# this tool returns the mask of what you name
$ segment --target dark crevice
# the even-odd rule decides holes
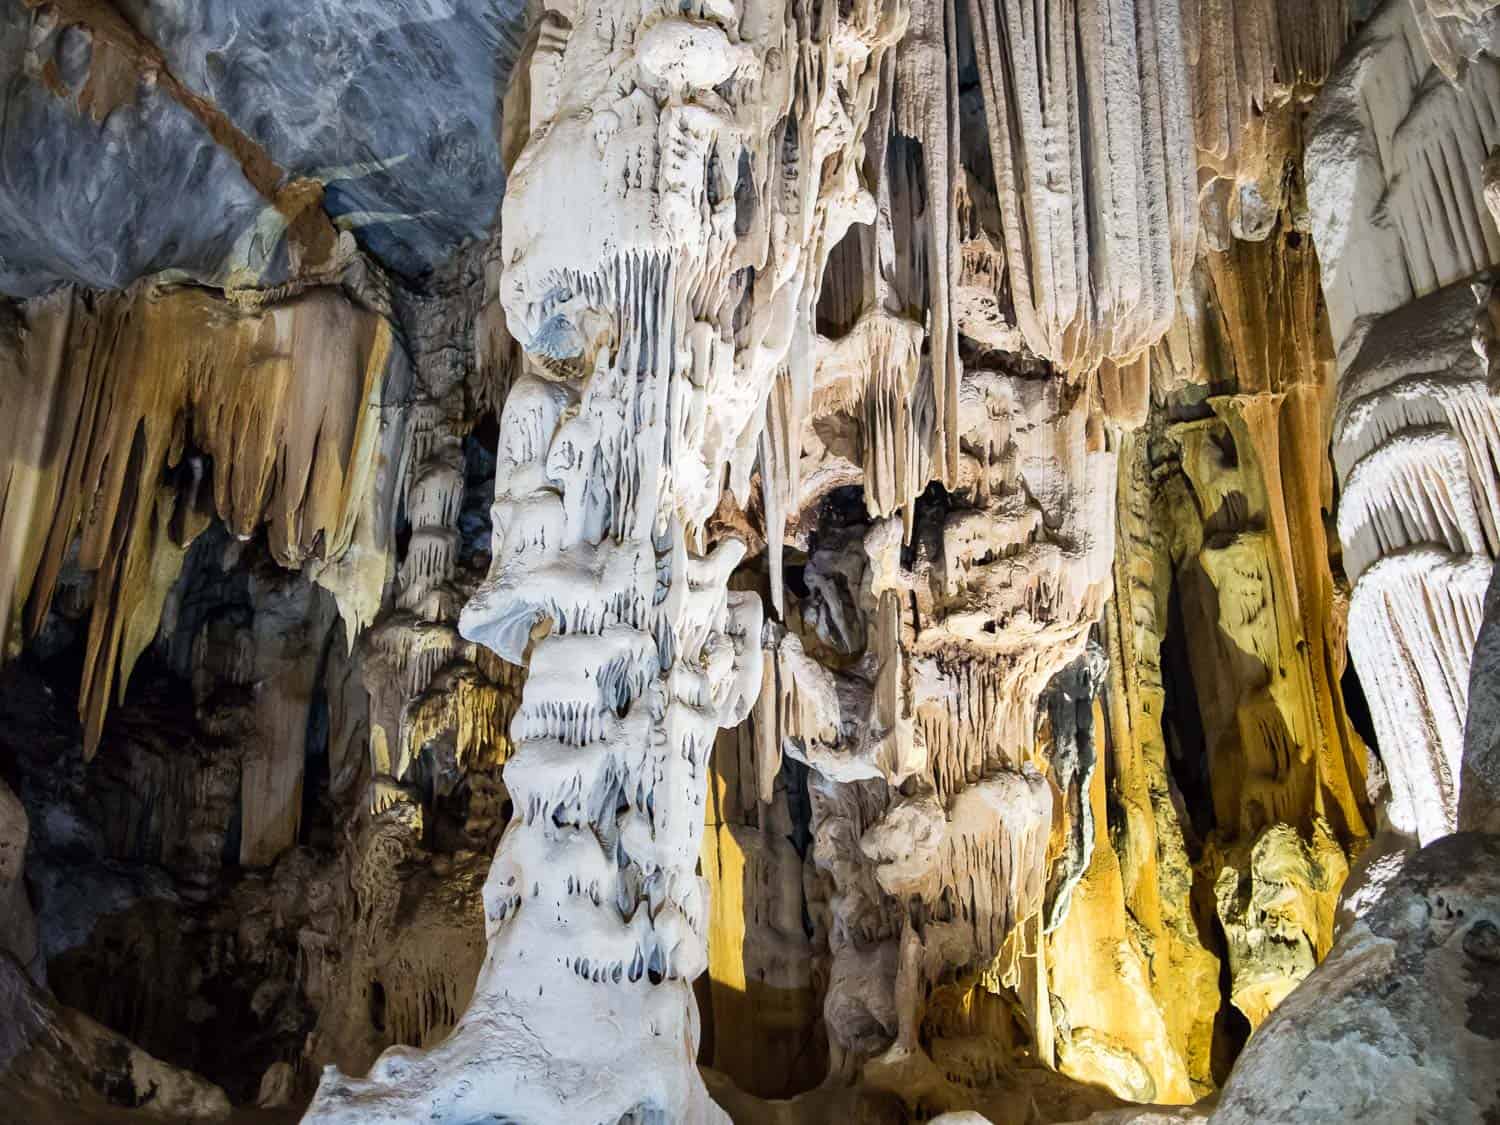
[[[1381,759],[1371,711],[1360,679],[1352,661],[1348,659],[1340,681],[1340,687],[1347,715],[1356,732],[1376,758]]]
[[[1169,592],[1167,626],[1161,649],[1161,669],[1164,699],[1162,729],[1167,751],[1167,767],[1187,809],[1195,839],[1189,841],[1190,849],[1208,836],[1216,825],[1209,772],[1209,757],[1188,644],[1179,584],[1174,581]]]

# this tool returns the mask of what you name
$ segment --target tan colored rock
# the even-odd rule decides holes
[[[1413,0],[1413,8],[1426,46],[1436,64],[1450,80],[1459,80],[1469,63],[1483,52],[1493,56],[1500,52],[1500,13],[1494,0]]]
[[[1117,608],[1108,616],[1116,813],[1112,845],[1123,879],[1124,901],[1136,923],[1120,958],[1152,952],[1148,981],[1168,1032],[1169,1054],[1191,1076],[1194,1096],[1209,1092],[1229,1061],[1215,1054],[1213,1026],[1221,1000],[1211,949],[1228,959],[1235,984],[1257,1020],[1315,964],[1331,943],[1334,905],[1348,865],[1369,835],[1364,746],[1349,720],[1340,688],[1344,639],[1323,511],[1332,504],[1332,482],[1325,455],[1332,375],[1321,327],[1315,258],[1284,216],[1271,237],[1204,256],[1178,326],[1153,357],[1153,392],[1161,410],[1186,420],[1153,420],[1142,437],[1124,442],[1116,572]],[[1252,850],[1262,840],[1264,897],[1290,917],[1288,944],[1309,954],[1269,989],[1277,995],[1256,1001],[1246,922],[1259,949],[1267,931],[1264,911],[1247,920]],[[1229,948],[1220,950],[1208,914],[1219,879],[1228,897]],[[1304,839],[1317,843],[1290,849],[1302,862],[1271,862],[1272,841]],[[1064,973],[1058,988],[1086,993]],[[1081,957],[1063,962],[1083,980]]]
[[[1487,367],[1500,332],[1489,266],[1500,246],[1482,176],[1499,102],[1488,0],[1388,2],[1341,57],[1352,11],[1342,0],[1143,0],[741,3],[628,10],[609,0],[542,3],[509,86],[495,138],[510,180],[494,231],[418,281],[388,286],[345,236],[327,259],[299,235],[328,226],[314,180],[269,185],[297,205],[296,284],[261,294],[150,287],[106,295],[66,291],[0,310],[0,406],[19,418],[18,443],[0,466],[0,615],[7,655],[56,657],[88,616],[81,709],[90,752],[137,664],[189,675],[193,745],[179,755],[160,731],[91,783],[107,812],[77,820],[112,863],[161,858],[160,896],[102,918],[69,954],[94,980],[189,931],[247,970],[248,1006],[284,1063],[256,1056],[242,1096],[286,1107],[325,1070],[311,1120],[758,1121],[1063,1120],[1107,1106],[1118,1120],[1201,1120],[1210,1108],[1119,1110],[1118,1101],[1189,1103],[1226,1077],[1234,1003],[1264,1041],[1331,946],[1341,883],[1357,867],[1342,924],[1364,934],[1399,890],[1402,837],[1488,821],[1488,656],[1467,677],[1500,518]],[[140,39],[96,5],[52,2],[33,13],[31,77],[103,120],[142,105],[118,44]],[[1380,784],[1341,693],[1347,642],[1366,680],[1393,792],[1388,825],[1365,790]],[[17,855],[27,846],[0,794],[0,903],[29,918]],[[216,518],[236,539],[211,562],[247,595],[221,620],[197,579]],[[490,525],[479,518],[473,431],[497,442]],[[62,20],[81,21],[87,86],[69,92]],[[194,1021],[214,1017],[203,984],[182,973]],[[429,217],[350,214],[343,222],[385,228]],[[153,698],[130,712],[144,726],[172,707]],[[1458,760],[1469,683],[1471,754]]]
[[[290,1064],[284,1061],[272,1064],[266,1071],[262,1078],[256,1104],[258,1108],[269,1109],[287,1108],[291,1105],[294,1094],[294,1071]]]
[[[391,535],[388,490],[399,431],[383,423],[380,405],[397,395],[404,368],[393,356],[389,323],[330,289],[313,289],[282,303],[260,301],[245,311],[200,290],[138,290],[92,303],[68,289],[23,306],[17,347],[7,357],[20,368],[0,384],[9,392],[3,406],[25,438],[9,446],[0,568],[0,626],[5,632],[7,657],[16,651],[23,623],[32,636],[40,628],[73,537],[80,536],[79,566],[98,575],[80,703],[90,754],[98,741],[106,709],[157,630],[163,603],[188,545],[216,512],[240,538],[267,524],[273,553],[284,567],[307,567],[339,600],[349,636],[374,617],[379,605]],[[203,479],[204,464],[187,456],[189,442],[213,459],[212,496]],[[162,485],[166,471],[175,471],[175,485]]]
[[[1325,822],[1317,821],[1308,840],[1288,824],[1277,824],[1263,831],[1250,847],[1213,863],[1220,869],[1214,887],[1219,917],[1227,936],[1232,999],[1255,1030],[1328,953],[1334,938],[1335,908],[1349,868],[1344,853]]]
[[[1075,891],[1062,923],[1045,944],[1053,1022],[1057,1029],[1059,1070],[1082,1081],[1107,1088],[1124,1100],[1186,1104],[1197,1097],[1191,1078],[1207,1076],[1207,1058],[1192,1059],[1190,1044],[1170,1025],[1206,1002],[1210,1014],[1217,1003],[1214,959],[1195,947],[1202,960],[1199,980],[1184,974],[1167,986],[1176,989],[1176,1003],[1159,1005],[1153,977],[1166,984],[1173,976],[1165,955],[1169,937],[1161,934],[1158,956],[1149,958],[1128,919],[1121,865],[1109,839],[1104,771],[1097,773],[1087,795],[1093,807],[1092,826],[1096,836],[1093,859]]]
[[[1301,144],[1300,114],[1329,74],[1344,42],[1348,17],[1345,0],[1192,0],[1184,5],[1186,51],[1191,64],[1201,230],[1211,251],[1229,251],[1234,240],[1261,241],[1270,235],[1287,201],[1288,167],[1299,163]]]
[[[755,786],[755,755],[746,728],[721,734],[715,753],[701,866],[709,888],[708,969],[700,985],[707,1060],[747,1094],[763,1098],[784,1098],[817,1086],[827,1074],[827,1050],[814,941],[804,928],[804,860],[798,849],[806,847],[790,806],[800,795],[789,791],[784,779],[776,778],[769,800],[761,801]]]
[[[1121,916],[1137,922],[1126,927],[1150,970],[1149,981],[1153,1001],[1165,1024],[1172,1051],[1187,1069],[1195,1095],[1208,1091],[1214,1084],[1212,1044],[1215,1015],[1222,1001],[1218,992],[1219,962],[1191,904],[1194,875],[1185,836],[1193,830],[1171,775],[1171,754],[1163,721],[1166,699],[1162,649],[1169,619],[1163,582],[1169,569],[1157,561],[1164,548],[1165,525],[1153,517],[1146,443],[1141,435],[1127,435],[1123,442],[1118,537],[1114,566],[1116,596],[1103,622],[1109,657],[1107,792],[1119,811],[1120,829],[1111,835],[1110,846],[1121,872]],[[1096,866],[1110,862],[1096,850]],[[1060,982],[1055,990],[1067,1000],[1066,987]]]

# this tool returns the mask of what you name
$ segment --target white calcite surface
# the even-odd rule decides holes
[[[1500,418],[1488,394],[1484,366],[1470,345],[1477,303],[1470,285],[1460,284],[1423,298],[1377,321],[1341,377],[1333,430],[1334,464],[1344,486],[1337,518],[1346,571],[1353,584],[1349,629],[1350,653],[1363,680],[1392,789],[1390,817],[1396,829],[1431,841],[1455,826],[1469,666],[1482,617],[1482,602],[1494,557],[1500,552],[1500,478],[1494,469],[1500,448]]]
[[[516,811],[485,887],[489,953],[468,1009],[449,1038],[428,1052],[390,1050],[363,1081],[327,1073],[308,1120],[352,1122],[499,1118],[515,1122],[722,1121],[696,1070],[697,1010],[690,983],[706,966],[706,887],[696,872],[710,753],[718,730],[742,720],[759,690],[761,610],[757,596],[727,590],[744,545],[731,538],[705,549],[702,527],[717,505],[724,480],[744,500],[774,378],[808,379],[812,309],[827,250],[870,205],[856,174],[856,146],[873,105],[879,58],[905,24],[898,4],[827,7],[811,27],[798,27],[778,5],[625,10],[589,1],[546,10],[528,63],[531,137],[514,164],[502,214],[501,300],[526,364],[501,413],[491,576],[461,616],[461,631],[510,661],[530,663],[504,778]]]
[[[1087,370],[1104,360],[1134,356],[1165,333],[1175,312],[1175,291],[1190,269],[1197,231],[1196,156],[1192,144],[1192,103],[1179,0],[1091,1],[1077,5],[1075,18],[1052,19],[1030,5],[968,1],[1017,323],[1030,349],[1068,369]]]
[[[1492,561],[1500,551],[1500,425],[1488,387],[1489,276],[1485,271],[1500,259],[1500,238],[1486,200],[1486,161],[1500,134],[1500,62],[1475,48],[1462,68],[1438,48],[1442,32],[1484,23],[1480,4],[1388,3],[1365,25],[1337,72],[1330,78],[1309,122],[1306,156],[1309,207],[1340,370],[1332,455],[1341,486],[1337,522],[1352,590],[1348,645],[1370,705],[1391,788],[1389,819],[1394,830],[1429,842],[1456,827],[1469,672]]]
[[[1429,50],[1412,4],[1398,0],[1384,4],[1362,30],[1325,86],[1307,123],[1305,161],[1308,203],[1335,345],[1346,362],[1367,322],[1449,284],[1463,280],[1500,259],[1500,234],[1484,203],[1482,166],[1491,148],[1500,143],[1500,61],[1488,55],[1475,59],[1457,82],[1446,81]]]

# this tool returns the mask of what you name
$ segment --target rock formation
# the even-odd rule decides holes
[[[1339,531],[1351,593],[1350,651],[1365,683],[1379,742],[1386,749],[1393,826],[1426,842],[1454,829],[1469,665],[1482,613],[1484,588],[1497,550],[1494,423],[1484,367],[1470,346],[1482,302],[1473,287],[1500,255],[1500,236],[1484,201],[1485,156],[1500,138],[1493,115],[1500,63],[1485,51],[1458,68],[1455,51],[1457,29],[1482,24],[1481,5],[1423,4],[1386,4],[1362,30],[1355,51],[1331,80],[1309,126],[1307,161],[1309,206],[1339,366],[1339,394],[1334,423],[1334,463],[1340,478]]]
[[[1322,965],[1276,1011],[1246,1048],[1223,1091],[1209,1104],[1175,1111],[1129,1110],[1091,1114],[1089,1125],[1209,1122],[1213,1125],[1244,1125],[1271,1120],[1295,1124],[1332,1121],[1406,1122],[1430,1117],[1446,1121],[1479,1123],[1494,1115],[1500,1102],[1492,1079],[1500,1059],[1491,1005],[1497,980],[1494,866],[1496,836],[1461,833],[1445,837],[1415,853],[1372,911],[1349,927]]]
[[[295,1118],[321,1122],[980,1122],[1486,1119],[1495,827],[1500,430],[1490,402],[1500,329],[1500,8],[1487,0],[851,0],[721,0],[629,8],[611,0],[437,0],[171,5],[92,0],[6,0],[0,7],[0,409],[0,950],[0,1089],[24,1120]]]

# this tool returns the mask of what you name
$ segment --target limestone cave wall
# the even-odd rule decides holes
[[[0,0],[0,1088],[19,1120],[652,1123],[1491,1120],[1500,953],[1495,559],[1500,558],[1500,417],[1493,402],[1500,229],[1500,8],[1487,0],[338,0]]]

